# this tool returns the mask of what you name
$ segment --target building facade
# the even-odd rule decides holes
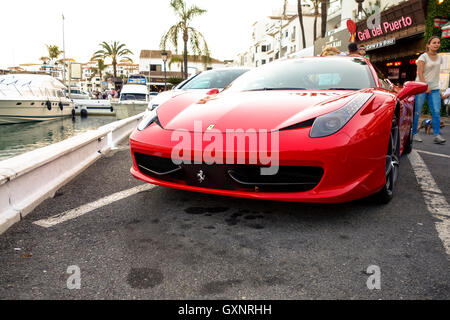
[[[165,79],[174,78],[182,78],[183,76],[182,70],[183,66],[183,56],[174,54],[169,50],[167,50],[167,59],[164,71],[164,62],[161,55],[162,51],[160,50],[141,50],[138,68],[139,73],[145,75],[149,78],[149,82],[151,90],[159,90],[165,84]],[[192,75],[205,70],[220,68],[225,67],[225,62],[212,58],[207,62],[203,62],[201,57],[188,56],[188,76]]]

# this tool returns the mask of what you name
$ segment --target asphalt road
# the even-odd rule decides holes
[[[70,183],[59,190],[55,198],[45,201],[22,221],[0,236],[0,299],[450,299],[450,261],[435,224],[438,220],[429,211],[409,159],[402,156],[401,171],[394,200],[387,205],[379,205],[367,199],[346,204],[330,205],[272,202],[230,198],[156,187],[101,207],[76,218],[45,228],[32,223],[142,184],[129,174],[131,159],[129,151],[124,149],[99,160]],[[428,153],[419,153],[448,203],[450,186],[450,158]],[[450,143],[435,146],[430,135],[416,149],[450,156]],[[370,290],[367,285],[369,266],[378,266],[380,270],[380,289]],[[78,266],[80,271],[80,289],[68,289],[69,266]],[[449,137],[450,129],[444,128],[443,135]]]

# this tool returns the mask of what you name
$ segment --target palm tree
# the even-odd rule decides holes
[[[161,49],[165,50],[169,41],[174,46],[176,53],[178,50],[179,37],[181,37],[184,45],[183,56],[184,66],[183,75],[185,79],[187,78],[188,48],[188,41],[192,51],[194,52],[194,55],[202,55],[202,53],[209,57],[209,52],[208,47],[203,35],[194,28],[190,26],[192,19],[203,14],[207,11],[194,5],[188,8],[184,0],[171,0],[170,4],[179,20],[175,25],[171,26],[167,33],[162,36],[160,44]],[[204,47],[202,51],[201,45]]]
[[[183,65],[184,63],[184,59],[181,57],[177,55],[172,55],[168,64],[168,67],[170,71],[171,69],[171,65],[174,63],[181,64],[181,72],[183,75],[184,77],[184,69]]]
[[[306,48],[305,33],[303,22],[302,9],[302,7],[301,0],[297,0],[297,4],[298,14],[299,21],[302,35],[302,42],[303,48]]]
[[[102,74],[103,72],[107,67],[107,65],[105,64],[103,59],[98,59],[97,61],[97,65],[96,67],[92,69],[93,75],[93,76],[97,74],[98,73],[101,80],[102,82],[103,80]]]
[[[326,32],[327,16],[327,8],[328,0],[321,0],[321,37],[325,37]]]
[[[56,59],[57,59],[59,55],[60,55],[64,52],[62,51],[60,51],[58,46],[56,45],[46,45],[48,52],[48,56],[51,60]]]
[[[315,0],[313,1],[314,11],[314,17],[313,32],[313,36],[314,42],[317,38],[317,21],[319,14],[319,0]]]
[[[107,58],[111,58],[113,67],[113,73],[114,77],[117,77],[117,61],[119,57],[124,60],[132,62],[134,61],[126,55],[131,55],[133,54],[130,50],[125,47],[126,45],[117,41],[109,43],[105,42],[100,43],[99,46],[103,48],[95,52],[91,60],[97,60],[101,59],[104,60]]]

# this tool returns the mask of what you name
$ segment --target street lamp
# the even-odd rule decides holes
[[[167,87],[166,74],[166,64],[168,56],[167,52],[164,49],[161,53],[161,56],[164,63],[164,80],[165,86],[164,85],[164,90],[165,92]]]

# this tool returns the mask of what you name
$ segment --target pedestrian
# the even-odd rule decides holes
[[[444,107],[445,105],[445,110],[447,111],[447,115],[450,116],[450,85],[441,95],[441,97],[443,101]]]
[[[357,44],[354,42],[350,42],[348,46],[348,56],[355,57],[361,57],[360,53],[359,55]]]
[[[415,108],[413,126],[413,137],[414,141],[421,142],[423,141],[419,135],[417,130],[418,126],[419,118],[421,114],[423,103],[427,100],[432,117],[432,123],[434,136],[433,143],[442,144],[447,141],[440,134],[440,119],[441,99],[439,85],[440,67],[442,63],[442,58],[438,53],[440,46],[440,38],[437,36],[433,36],[427,41],[426,52],[419,56],[416,62],[417,66],[417,74],[416,81],[428,84],[428,88],[426,92],[415,96]]]
[[[340,55],[341,53],[341,51],[335,47],[329,46],[325,46],[327,47],[324,47],[320,55],[321,57],[328,56]]]
[[[359,50],[359,54],[364,57],[364,58],[369,59],[369,57],[367,53],[366,54],[366,49],[364,45],[361,45],[358,50]]]

